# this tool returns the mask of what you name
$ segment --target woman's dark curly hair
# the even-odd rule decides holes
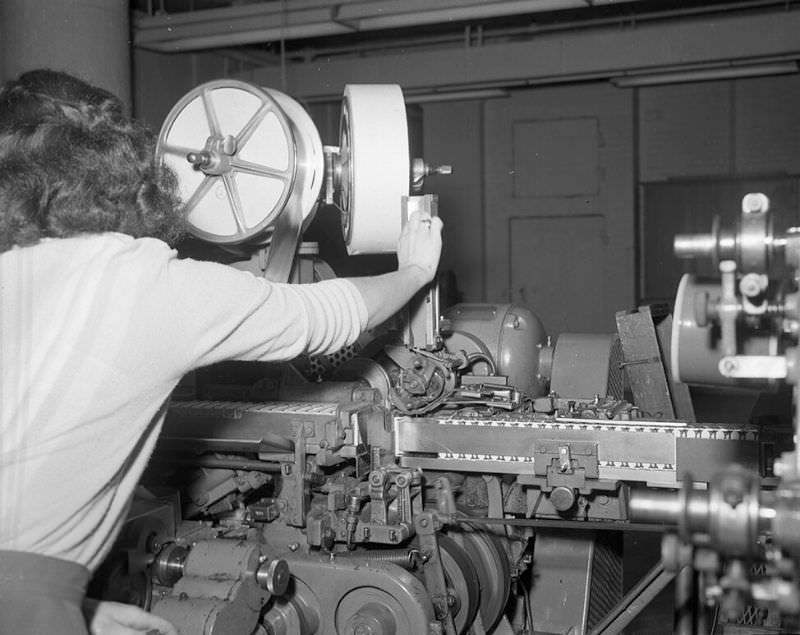
[[[90,233],[119,232],[136,237],[155,237],[174,245],[182,235],[184,224],[179,208],[175,177],[169,170],[156,164],[154,155],[155,137],[144,125],[125,116],[121,101],[112,94],[65,73],[48,70],[26,72],[0,89],[0,253],[14,246],[32,245],[44,237],[61,238]]]

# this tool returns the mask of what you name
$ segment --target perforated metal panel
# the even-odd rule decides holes
[[[623,590],[622,586],[623,572],[622,554],[619,535],[611,532],[599,532],[592,559],[591,570],[590,594],[587,615],[587,632],[591,629],[605,617],[621,598]]]
[[[607,396],[622,400],[624,392],[623,352],[619,338],[614,338],[611,347],[609,358],[608,377]]]
[[[347,347],[343,348],[336,352],[329,355],[322,355],[309,358],[306,365],[302,367],[301,371],[306,378],[314,381],[330,379],[331,374],[341,365],[359,356],[362,346],[357,343]]]

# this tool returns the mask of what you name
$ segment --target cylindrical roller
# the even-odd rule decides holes
[[[409,194],[410,170],[408,131],[404,98],[399,85],[349,85],[345,87],[340,133],[340,180],[339,205],[342,211],[342,229],[349,254],[386,253],[395,251],[402,225],[402,199]]]
[[[678,528],[684,535],[690,535],[697,532],[708,532],[710,520],[710,513],[709,492],[705,490],[697,490],[692,488],[690,483],[685,483],[680,490],[635,489],[631,492],[629,504],[630,521],[637,523],[661,524]]]
[[[673,247],[675,256],[682,259],[705,257],[714,258],[718,247],[716,235],[712,234],[679,234],[674,237]]]
[[[737,224],[733,228],[722,229],[719,216],[714,216],[711,233],[707,234],[678,234],[674,239],[674,252],[676,257],[684,259],[697,258],[708,258],[716,269],[723,260],[734,260],[737,264],[737,268],[745,273],[766,273],[777,254],[783,249],[785,242],[783,238],[774,234],[772,220],[768,213],[769,202],[763,194],[748,194],[742,201],[742,213]]]
[[[665,524],[677,526],[683,513],[680,496],[677,492],[670,490],[660,490],[655,489],[642,491],[636,490],[632,491],[628,508],[631,521],[638,523],[646,523]]]

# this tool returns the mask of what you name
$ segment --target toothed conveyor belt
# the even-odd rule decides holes
[[[441,416],[420,418],[400,416],[394,417],[395,447],[402,466],[447,471],[520,474],[544,474],[552,459],[552,448],[568,446],[575,457],[596,465],[596,478],[645,483],[656,486],[675,487],[680,475],[690,473],[695,480],[709,480],[714,473],[734,462],[758,470],[760,452],[757,428],[722,424],[692,424],[646,420],[624,421],[531,416],[509,414],[490,418]],[[277,402],[261,404],[193,401],[173,403],[170,407],[160,444],[185,449],[240,452],[291,451],[300,429],[306,437],[323,438],[337,420],[342,421],[340,403]],[[343,445],[360,442],[357,432],[345,424]]]
[[[395,417],[396,448],[403,466],[452,471],[463,471],[487,473],[544,474],[552,459],[552,447],[570,446],[572,453],[591,453],[591,462],[596,461],[598,478],[639,482],[660,486],[676,486],[678,476],[688,472],[696,480],[708,480],[716,471],[735,462],[755,469],[759,467],[759,444],[757,428],[713,424],[700,425],[677,422],[588,420],[552,417],[546,421],[515,415],[484,418],[431,417],[427,418]]]

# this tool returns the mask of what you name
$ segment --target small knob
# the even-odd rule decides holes
[[[425,177],[435,174],[448,175],[452,174],[452,165],[446,165],[432,166],[420,158],[413,158],[411,162],[411,182],[413,191],[421,191]]]
[[[282,559],[275,559],[261,565],[256,572],[256,582],[274,596],[281,596],[286,593],[289,583],[291,574],[287,562]]]
[[[210,165],[211,161],[211,157],[209,153],[205,151],[199,152],[191,152],[186,155],[187,161],[193,165],[198,169],[201,169]]]
[[[575,491],[571,488],[563,486],[559,486],[554,488],[550,495],[550,500],[557,511],[562,512],[569,511],[574,505],[576,501]]]
[[[769,200],[767,196],[762,193],[749,193],[742,198],[742,212],[746,214],[754,214],[769,211]]]

